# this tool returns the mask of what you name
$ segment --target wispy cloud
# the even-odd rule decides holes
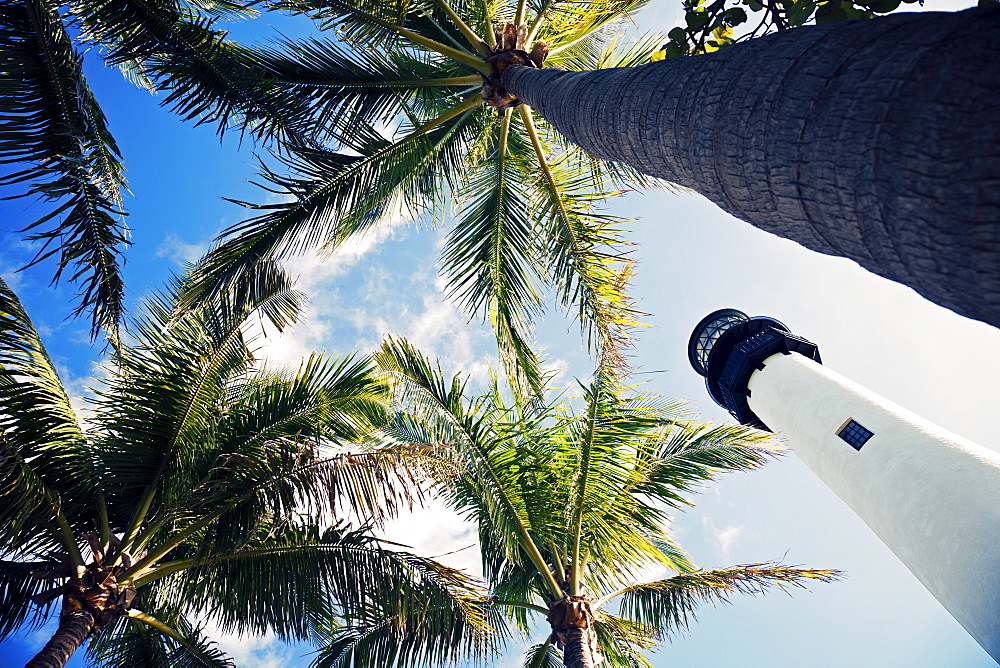
[[[200,242],[190,243],[173,234],[167,234],[155,252],[155,257],[169,259],[179,264],[197,262],[208,250],[210,243],[207,239]]]
[[[727,525],[723,527],[718,527],[710,516],[704,515],[702,518],[702,523],[711,533],[718,545],[719,550],[724,558],[729,558],[732,548],[741,536],[745,525]]]

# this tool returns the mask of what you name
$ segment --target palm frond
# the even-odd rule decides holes
[[[606,362],[623,365],[621,350],[628,342],[628,330],[637,325],[640,312],[634,309],[626,292],[633,266],[624,249],[627,245],[616,230],[622,221],[597,212],[601,202],[619,193],[595,190],[592,175],[581,171],[578,164],[566,153],[553,157],[548,154],[535,127],[531,112],[522,109],[520,116],[533,145],[538,166],[530,182],[534,194],[535,214],[545,223],[546,256],[550,277],[565,308],[573,308],[587,339],[588,345],[597,350]]]
[[[192,608],[214,620],[225,632],[259,633],[269,629],[284,638],[306,639],[316,632],[331,640],[330,635],[352,634],[370,625],[373,616],[389,623],[396,635],[382,641],[399,640],[402,653],[421,652],[421,641],[433,638],[439,651],[462,653],[485,649],[487,636],[495,630],[479,602],[483,593],[475,582],[460,572],[411,554],[384,550],[370,534],[340,526],[322,531],[312,526],[260,533],[256,540],[239,549],[219,552],[179,563],[174,585],[179,599],[195,602]],[[333,613],[344,622],[338,628],[323,630],[323,623]],[[365,651],[384,651],[386,646],[376,643]],[[338,644],[339,652],[359,652],[358,648],[350,649]]]
[[[119,323],[123,313],[123,287],[118,258],[128,240],[120,203],[125,184],[119,149],[110,133],[103,114],[84,77],[81,59],[54,5],[44,0],[5,0],[0,3],[0,60],[5,74],[0,83],[0,163],[34,163],[0,179],[3,184],[26,183],[29,189],[21,196],[36,196],[52,205],[52,209],[21,231],[30,233],[26,238],[41,245],[30,265],[55,257],[54,283],[66,274],[80,289],[75,315],[89,313],[94,338],[102,328],[113,341],[117,341]]]
[[[536,241],[537,229],[530,217],[529,203],[521,183],[524,171],[517,145],[508,150],[510,115],[509,109],[502,122],[489,132],[490,141],[482,148],[483,165],[467,177],[464,190],[458,196],[464,203],[459,219],[449,235],[443,254],[443,271],[447,274],[450,292],[468,312],[485,311],[492,324],[509,380],[539,397],[542,392],[539,362],[530,345],[532,322],[541,312],[541,284],[543,280],[539,273],[542,251]]]
[[[563,665],[562,656],[558,649],[549,641],[544,642],[546,643],[536,644],[529,648],[524,657],[524,668],[561,668]]]
[[[663,580],[635,585],[618,592],[622,614],[654,629],[656,639],[668,638],[678,631],[686,630],[693,619],[698,605],[705,603],[727,603],[732,594],[760,595],[774,586],[788,592],[789,588],[804,588],[813,582],[832,582],[842,575],[836,570],[805,569],[769,562],[765,563],[739,565],[723,569],[685,573]]]
[[[402,101],[414,98],[422,88],[432,95],[452,95],[483,81],[479,75],[467,76],[468,70],[438,58],[418,57],[407,52],[393,51],[385,53],[368,49],[345,49],[342,42],[325,39],[312,38],[307,40],[288,40],[246,51],[247,57],[289,95],[307,103],[310,116],[318,129],[341,136],[352,134],[351,119],[359,118],[370,124],[388,124],[405,111]]]
[[[269,7],[308,15],[321,30],[337,30],[345,41],[355,47],[391,49],[401,46],[429,48],[460,61],[477,60],[462,42],[464,36],[431,0],[393,0],[386,2],[371,0],[280,0],[269,3]]]
[[[202,628],[174,611],[157,612],[157,616],[137,611],[117,621],[114,626],[102,630],[88,643],[87,654],[94,665],[103,668],[112,668],[120,666],[168,666],[179,668],[233,668],[236,664],[218,648],[215,643],[204,636]]]
[[[151,507],[154,497],[166,491],[158,485],[161,480],[188,480],[188,466],[211,446],[220,415],[231,398],[232,389],[240,384],[252,366],[253,354],[244,326],[255,317],[268,318],[273,322],[284,323],[298,311],[301,296],[291,288],[289,279],[276,271],[257,273],[254,281],[200,309],[185,309],[176,305],[187,284],[178,279],[166,291],[147,300],[133,326],[137,344],[119,352],[95,400],[95,431],[102,436],[94,453],[104,468],[101,479],[108,496],[119,510],[136,503],[132,520],[119,519],[131,527],[132,538]]]
[[[32,602],[33,597],[52,587],[51,581],[35,577],[31,573],[48,571],[63,568],[64,564],[52,561],[34,562],[0,561],[0,641],[12,634],[37,629],[44,623],[58,599],[54,598],[42,603]]]
[[[0,525],[7,545],[16,544],[40,533],[33,519],[35,510],[42,507],[44,515],[51,518],[51,505],[59,503],[61,494],[67,498],[62,510],[77,522],[79,509],[85,505],[89,494],[81,494],[92,482],[92,470],[84,436],[55,368],[44,347],[38,334],[18,298],[5,282],[0,278],[0,443],[0,473],[5,501],[0,512]]]
[[[686,422],[667,422],[644,447],[644,466],[648,467],[647,476],[634,487],[634,493],[654,498],[675,508],[692,504],[687,497],[699,486],[715,478],[718,474],[729,471],[752,470],[760,467],[780,454],[781,450],[770,434],[746,426],[729,424],[709,425]]]
[[[594,43],[603,42],[616,32],[620,32],[620,25],[645,6],[650,0],[556,0],[550,3],[546,14],[547,19],[539,32],[539,37],[553,44],[553,55],[576,48],[586,48]]]
[[[602,655],[608,668],[652,668],[652,664],[641,653],[653,649],[656,645],[655,630],[649,626],[632,620],[602,612],[596,616],[594,630],[597,637]]]
[[[400,608],[388,601],[380,602],[364,610],[344,611],[332,625],[328,624],[320,632],[322,646],[314,666],[321,667],[346,666],[411,666],[452,665],[460,661],[482,663],[496,654],[499,644],[506,640],[507,632],[502,620],[493,608],[485,603],[482,589],[466,576],[428,560],[424,560],[414,572],[422,577],[431,576]]]
[[[231,127],[249,131],[264,141],[276,141],[308,146],[315,131],[306,100],[290,95],[273,81],[265,70],[256,67],[246,48],[227,39],[227,33],[214,27],[219,16],[230,18],[252,15],[253,9],[238,3],[206,3],[202,6],[185,6],[165,0],[75,0],[74,11],[82,27],[82,39],[101,44],[108,62],[121,66],[131,78],[155,90],[167,92],[161,102],[189,121],[217,124],[220,134]]]
[[[284,177],[265,168],[263,175],[274,187],[274,192],[293,198],[290,202],[267,205],[246,205],[269,213],[240,223],[224,231],[217,246],[206,256],[193,279],[193,299],[201,295],[213,295],[237,285],[262,262],[280,259],[311,248],[324,248],[330,252],[351,235],[362,233],[391,215],[393,202],[404,201],[414,215],[434,201],[439,178],[455,170],[463,146],[474,137],[484,118],[484,112],[469,110],[425,132],[414,132],[395,142],[386,139],[373,127],[354,126],[355,134],[346,141],[351,154],[297,149],[287,163],[297,175]]]
[[[553,57],[553,61],[564,69],[576,71],[630,67],[647,64],[649,60],[649,54],[656,50],[664,40],[664,35],[644,35],[639,38],[628,41],[624,34],[618,33],[599,43],[595,44],[593,49],[574,49]]]
[[[533,524],[530,512],[520,488],[524,476],[531,476],[534,467],[527,457],[527,447],[515,447],[504,425],[508,413],[494,397],[485,397],[469,406],[463,400],[464,382],[456,375],[449,384],[444,378],[439,365],[435,366],[406,341],[387,339],[375,358],[396,389],[397,397],[406,410],[429,426],[433,432],[449,435],[464,472],[448,501],[461,513],[472,515],[484,527],[493,534],[492,542],[506,559],[514,563],[530,562],[536,569],[535,573],[542,590],[561,597],[561,590],[536,540],[540,526]]]
[[[586,407],[582,415],[573,423],[570,434],[559,450],[560,467],[566,472],[567,516],[568,533],[572,537],[571,558],[575,566],[572,585],[575,594],[580,590],[583,564],[588,561],[594,563],[588,575],[601,579],[604,566],[613,563],[616,570],[626,571],[662,556],[649,538],[657,533],[660,517],[657,513],[647,513],[628,492],[635,479],[636,463],[634,444],[650,433],[658,424],[656,413],[648,404],[628,398],[612,370],[604,366],[585,392]]]

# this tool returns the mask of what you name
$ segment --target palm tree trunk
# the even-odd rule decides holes
[[[591,668],[603,662],[594,629],[595,617],[592,607],[594,599],[585,595],[578,595],[564,598],[551,604],[548,619],[553,632],[563,646],[563,664],[568,668]]]
[[[94,617],[88,612],[84,610],[75,610],[61,615],[58,628],[56,632],[39,653],[26,664],[25,668],[61,668],[86,639],[93,629],[95,622]]]
[[[565,633],[565,642],[563,654],[563,663],[566,668],[592,668],[596,666],[598,661],[594,655],[593,648],[596,644],[591,637],[593,628],[572,628]]]
[[[624,162],[644,172],[696,190],[739,219],[822,253],[845,256],[878,275],[909,285],[926,298],[966,316],[1000,326],[1000,51],[988,36],[1000,30],[1000,7],[994,5],[955,13],[902,13],[865,21],[847,21],[784,31],[705,55],[668,60],[639,67],[582,72],[511,67],[503,72],[503,87],[536,110],[568,138],[598,157]]]

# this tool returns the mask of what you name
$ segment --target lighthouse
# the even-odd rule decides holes
[[[705,379],[710,396],[742,423],[778,433],[795,454],[863,520],[919,580],[994,659],[1000,662],[1000,455],[949,432],[822,365],[818,346],[770,317],[752,317],[732,308],[709,313],[695,328],[688,345],[689,363]]]

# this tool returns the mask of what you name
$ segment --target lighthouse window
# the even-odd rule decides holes
[[[860,450],[865,443],[874,435],[873,432],[867,429],[857,422],[852,419],[837,433],[839,437],[857,450]]]

